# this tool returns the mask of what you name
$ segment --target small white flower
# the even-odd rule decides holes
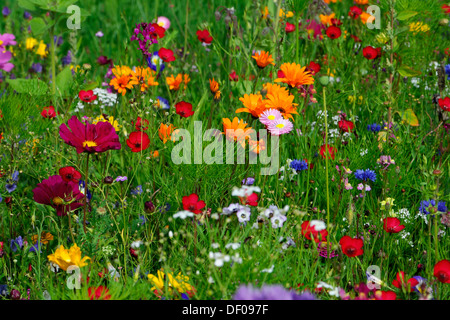
[[[184,211],[180,211],[173,215],[173,218],[187,219],[185,218],[189,217],[194,217],[194,213],[190,211],[182,210]]]
[[[215,283],[214,279],[210,276],[208,279],[208,283],[212,284]]]
[[[173,238],[173,232],[171,231],[169,231],[168,236],[169,234],[169,238]]]
[[[235,213],[244,207],[244,206],[241,205],[237,203],[234,203],[228,206],[229,207],[224,207],[222,211],[222,215],[229,215]]]
[[[261,273],[272,273],[274,268],[274,265],[273,265],[269,268],[261,270]]]
[[[245,207],[241,209],[236,213],[236,214],[240,223],[243,223],[247,221],[250,221],[250,216],[251,212],[250,208],[246,207]]]
[[[311,226],[309,227],[314,227],[316,231],[320,232],[321,231],[326,229],[326,223],[320,220],[312,220],[309,225]]]
[[[241,244],[239,243],[230,243],[225,246],[226,249],[231,248],[234,250],[238,250],[236,249],[240,248]]]
[[[133,241],[131,244],[131,248],[136,249],[137,249],[144,243],[140,240],[136,241]]]
[[[257,192],[261,192],[261,190],[259,187],[255,186],[249,186],[245,185],[240,188],[234,187],[232,192],[232,196],[245,197],[247,197],[251,195],[252,193]]]
[[[287,217],[285,215],[277,214],[278,215],[274,215],[271,219],[273,229],[274,228],[281,228],[286,220],[287,220]]]
[[[217,243],[213,243],[212,242],[211,247],[215,249],[219,248],[219,244]]]

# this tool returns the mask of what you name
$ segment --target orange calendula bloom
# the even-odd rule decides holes
[[[166,81],[169,86],[170,91],[171,90],[175,90],[175,91],[179,90],[180,86],[180,85],[183,81],[183,79],[182,74],[178,74],[175,78],[172,74],[170,77],[166,77]]]
[[[251,57],[255,59],[258,66],[258,67],[263,68],[270,64],[275,65],[274,61],[272,57],[269,53],[264,51],[259,51],[261,52],[257,52],[254,56]]]
[[[265,145],[265,141],[261,139],[262,140],[250,140],[249,143],[249,147],[250,151],[254,153],[259,154],[261,150],[265,150],[266,149]]]
[[[175,127],[172,124],[166,125],[162,123],[161,124],[158,130],[159,136],[162,141],[163,141],[164,145],[167,141],[172,140],[172,136],[171,136],[174,131]]]
[[[354,0],[355,3],[359,5],[364,5],[369,4],[369,1],[367,0]]]
[[[113,75],[114,73],[115,78],[112,79],[109,84],[110,85],[114,86],[114,89],[120,94],[125,95],[127,90],[128,89],[132,90],[133,86],[134,85],[138,83],[134,80],[131,80],[131,77],[132,71],[129,67],[125,66],[115,66],[112,70]]]
[[[310,85],[314,83],[314,79],[309,71],[305,71],[306,67],[301,67],[301,64],[291,63],[283,63],[280,68],[284,75],[284,78],[278,78],[273,82],[282,82],[287,84],[292,87],[296,87],[302,85]]]
[[[210,90],[213,95],[214,93],[214,100],[216,100],[216,101],[220,99],[221,93],[219,89],[219,85],[217,81],[216,82],[214,78],[212,79],[213,80],[209,79],[210,86]]]
[[[265,6],[265,7],[261,12],[263,19],[267,19],[268,15],[269,15],[269,11],[267,6]]]
[[[320,14],[319,16],[320,20],[323,25],[328,25],[328,26],[332,25],[332,19],[335,19],[335,13],[333,13],[329,15],[324,15]]]
[[[365,12],[364,12],[359,16],[361,20],[364,24],[366,24],[368,20],[371,16],[369,13]]]
[[[240,142],[242,140],[248,139],[250,135],[253,131],[251,127],[246,128],[248,124],[243,121],[245,120],[241,120],[237,118],[239,117],[235,117],[232,122],[231,120],[227,118],[222,118],[223,122],[224,134],[226,135],[227,139],[231,141],[232,140]]]
[[[278,94],[272,95],[274,94],[269,94],[266,96],[266,100],[264,100],[267,109],[277,109],[283,116],[286,119],[290,118],[293,119],[292,114],[298,114],[296,110],[297,104],[293,103],[294,97],[293,95]]]
[[[266,108],[263,102],[262,97],[260,94],[249,94],[251,95],[245,94],[244,97],[239,98],[239,100],[243,103],[244,107],[245,108],[240,108],[236,110],[236,113],[247,112],[247,113],[251,113],[253,117],[259,117],[266,109]]]
[[[278,86],[280,85],[269,83],[267,83],[263,85],[264,90],[266,91],[266,95],[270,94],[275,95],[281,95],[279,94],[289,95],[289,92],[287,88],[286,87]]]
[[[149,87],[152,86],[157,86],[159,83],[155,81],[155,73],[150,68],[146,68],[136,67],[135,71],[132,71],[131,76],[131,83],[140,85],[142,93],[143,92]]]
[[[187,88],[187,85],[190,81],[191,80],[188,74],[184,74],[184,83]]]

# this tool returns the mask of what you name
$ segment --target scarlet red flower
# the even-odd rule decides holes
[[[286,33],[290,33],[294,31],[295,31],[296,28],[295,25],[288,22],[286,22],[286,26],[285,29]]]
[[[404,225],[400,225],[400,220],[397,218],[392,217],[388,217],[383,220],[384,222],[384,230],[389,233],[397,233],[403,230],[405,227]]]
[[[351,18],[356,19],[363,13],[363,10],[360,8],[356,6],[354,6],[350,7],[350,9],[349,14],[348,14]]]
[[[206,29],[204,30],[199,30],[195,33],[197,34],[198,40],[204,43],[209,44],[212,42],[213,38],[210,34],[208,30]]]
[[[78,183],[81,178],[81,173],[74,168],[75,167],[68,166],[59,169],[59,174],[62,178],[64,181],[69,182],[71,181],[75,183]]]
[[[338,20],[340,19],[333,18],[332,20],[331,18],[331,23],[333,26],[337,26],[337,27],[341,25],[342,25],[342,21]]]
[[[151,26],[153,27],[154,31],[149,35],[154,39],[158,38],[162,38],[166,35],[165,34],[166,29],[160,26],[156,23],[152,23]]]
[[[448,260],[440,260],[434,267],[434,276],[437,277],[438,281],[442,282],[443,283],[450,283],[450,261]]]
[[[282,70],[278,70],[277,73],[277,77],[280,78],[285,78],[285,75],[283,71]]]
[[[145,119],[142,121],[141,117],[138,116],[137,120],[136,121],[135,126],[136,130],[140,131],[143,130],[147,130],[148,128],[149,120]],[[144,128],[144,124],[148,126],[146,126]],[[132,123],[133,124],[134,124],[133,120]]]
[[[349,257],[355,257],[363,254],[363,248],[362,250],[363,244],[363,240],[358,238],[352,238],[348,236],[343,236],[339,242],[341,246],[343,253]]]
[[[366,59],[371,60],[377,58],[378,54],[378,53],[377,49],[371,46],[366,46],[368,47],[363,48],[363,55]]]
[[[307,65],[307,70],[313,75],[318,74],[316,73],[320,72],[321,68],[320,64],[316,63],[313,61],[312,60],[308,66]]]
[[[199,214],[206,205],[204,201],[198,201],[199,196],[195,193],[192,193],[192,194],[188,196],[184,196],[182,199],[183,209],[186,210],[193,212],[195,214]]]
[[[70,181],[66,183],[60,175],[54,175],[39,183],[35,189],[33,189],[33,199],[38,203],[48,205],[57,210],[57,216],[65,216],[71,211],[83,206],[83,201],[80,201],[85,197],[79,190],[78,183]]]
[[[80,122],[76,116],[72,116],[72,118],[68,120],[68,126],[64,123],[60,125],[59,130],[60,137],[64,140],[65,143],[76,148],[77,153],[87,152],[89,153],[100,152],[104,152],[111,149],[118,150],[122,148],[117,134],[114,127],[108,122],[103,122],[101,121],[94,125],[89,123],[84,124]]]
[[[376,291],[375,296],[376,300],[396,300],[396,293],[392,291]]]
[[[310,221],[304,221],[301,226],[302,230],[301,232],[304,237],[309,240],[314,240],[316,243],[321,242],[326,242],[327,240],[328,231],[326,229],[318,231],[317,231],[315,226],[311,226],[311,225]]]
[[[41,116],[44,118],[53,118],[57,115],[54,107],[52,106],[47,106],[49,107],[44,107],[41,113]]]
[[[329,27],[328,28],[326,31],[327,36],[332,39],[336,39],[340,37],[341,35],[341,29],[338,27],[333,25]]]
[[[109,295],[109,290],[104,286],[99,286],[97,287],[89,287],[88,289],[88,293],[90,300],[109,300],[111,297],[111,295]]]
[[[442,4],[442,9],[443,9],[445,13],[450,14],[450,5],[444,4],[443,6]]]
[[[150,140],[146,132],[140,131],[134,131],[136,132],[132,132],[126,142],[129,147],[130,147],[132,152],[138,152],[143,151],[147,149],[150,143]]]
[[[89,103],[96,100],[97,98],[96,94],[95,96],[92,89],[87,91],[81,90],[79,93],[79,99],[85,102]]]
[[[351,132],[354,128],[354,123],[352,121],[344,120],[346,119],[341,119],[338,123],[339,128],[344,132]]]
[[[352,39],[356,42],[362,42],[362,40],[360,39],[358,39],[360,38],[354,35],[351,35]]]
[[[182,117],[186,117],[185,118],[192,116],[194,113],[194,111],[192,111],[192,104],[191,104],[187,102],[182,101],[180,102],[179,102],[175,105],[176,113]]]
[[[164,48],[160,48],[160,49],[158,52],[158,56],[165,62],[170,62],[175,61],[175,59],[173,51],[169,49]]]
[[[258,195],[256,193],[252,193],[250,196],[246,197],[246,199],[245,204],[251,206],[255,206],[255,208],[258,204]]]
[[[450,99],[449,97],[445,97],[444,99],[439,98],[438,103],[441,109],[444,111],[450,112]]]
[[[337,150],[336,148],[331,146],[327,144],[328,145],[322,145],[319,152],[323,159],[325,159],[329,154],[329,159],[331,158],[333,161],[335,158],[335,152],[337,152]],[[324,154],[327,153],[327,155]]]
[[[238,81],[239,79],[238,75],[236,74],[235,70],[231,70],[233,71],[229,74],[229,77],[230,81]]]
[[[401,287],[408,288],[409,286],[411,293],[414,289],[413,288],[419,284],[418,280],[414,278],[410,278],[409,280],[405,282],[405,275],[404,271],[399,271],[396,276],[396,280],[393,280],[392,285],[400,289],[403,288]]]

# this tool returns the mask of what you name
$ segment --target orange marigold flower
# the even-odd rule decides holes
[[[369,13],[365,12],[364,12],[359,16],[361,20],[364,24],[366,24],[368,20],[371,16]]]
[[[289,95],[289,92],[287,88],[279,85],[270,83],[267,83],[263,85],[264,90],[266,91],[266,95],[268,94],[277,95],[282,94]]]
[[[109,85],[114,86],[114,89],[120,94],[125,95],[127,90],[128,89],[132,89],[135,83],[131,81],[131,76],[124,75],[119,77],[114,78],[110,81]]]
[[[278,78],[273,82],[282,82],[287,84],[292,87],[296,87],[302,85],[310,85],[314,83],[314,79],[309,71],[305,71],[306,67],[301,67],[301,64],[291,63],[283,63],[280,68],[284,75],[284,78]]]
[[[319,17],[322,24],[325,25],[329,26],[332,25],[332,20],[335,19],[335,13],[333,13],[329,15],[324,15],[320,14]]]
[[[179,90],[180,86],[180,85],[183,81],[183,77],[182,74],[178,74],[175,78],[172,74],[170,77],[166,77],[166,81],[169,86],[170,91],[171,90],[175,90],[175,91]]]
[[[369,1],[367,0],[354,0],[355,3],[359,5],[364,5],[369,4]]]
[[[240,108],[236,110],[236,113],[247,112],[247,113],[251,113],[253,117],[259,117],[261,113],[265,111],[266,109],[265,105],[260,94],[249,94],[251,95],[245,94],[244,97],[239,98],[239,100],[243,103],[244,107],[245,108]]]
[[[297,104],[293,103],[294,97],[293,95],[278,94],[272,95],[274,94],[269,94],[265,97],[267,98],[264,102],[267,109],[278,109],[285,119],[289,118],[293,119],[292,114],[298,114],[296,108]]]
[[[228,140],[240,141],[244,139],[248,139],[250,135],[253,131],[251,127],[246,128],[248,124],[243,121],[245,120],[241,120],[237,118],[239,117],[235,117],[232,122],[231,120],[227,118],[223,118],[223,123],[224,133],[226,136]]]
[[[187,88],[187,85],[190,81],[191,80],[188,74],[184,74],[184,83]]]
[[[175,127],[172,124],[166,125],[162,123],[161,124],[158,130],[159,136],[162,141],[163,141],[164,145],[167,141],[172,140],[172,138],[171,136],[174,131]]]
[[[131,76],[132,83],[141,85],[141,91],[143,92],[149,87],[158,85],[159,83],[155,81],[155,75],[154,71],[149,68],[146,68],[136,67],[135,71],[132,71]]]
[[[259,51],[261,52],[257,52],[254,56],[251,57],[255,59],[258,66],[258,67],[263,68],[270,64],[275,65],[274,61],[272,57],[269,53],[264,51]]]
[[[214,78],[212,79],[213,80],[209,79],[210,86],[210,90],[213,95],[214,93],[214,100],[216,100],[216,101],[220,99],[221,93],[219,89],[219,85],[217,81],[216,82]]]

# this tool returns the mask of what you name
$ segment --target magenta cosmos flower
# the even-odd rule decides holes
[[[71,181],[67,182],[59,175],[54,175],[39,183],[33,191],[34,195],[33,199],[38,203],[51,206],[56,209],[58,216],[65,216],[70,212],[82,206],[83,206],[83,201],[79,201],[85,197],[80,191],[77,183]]]
[[[7,51],[1,52],[1,49],[0,51],[0,70],[5,70],[3,71],[9,72],[14,68],[14,64],[8,62],[10,61],[12,57],[12,53],[9,51]]]
[[[66,124],[61,124],[59,131],[61,137],[65,143],[76,148],[77,153],[87,152],[89,153],[100,152],[104,152],[111,149],[117,150],[121,149],[121,145],[119,141],[119,138],[113,126],[108,122],[99,122],[96,124],[92,124],[88,123],[84,124],[75,116],[72,116],[72,118],[68,120],[68,128]]]
[[[15,36],[12,34],[4,33],[6,34],[0,34],[0,52],[5,51],[5,47],[7,46],[16,45],[17,43],[15,40]]]

